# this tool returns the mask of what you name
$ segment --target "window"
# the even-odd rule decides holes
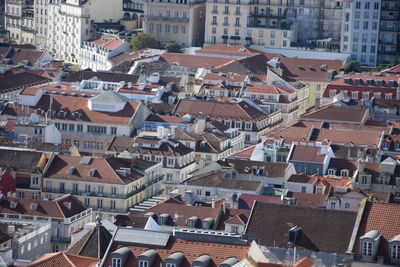
[[[197,189],[196,191],[196,195],[201,195],[201,189]]]
[[[85,187],[85,191],[86,193],[90,193],[91,189],[91,185],[90,184],[86,184]]]
[[[148,261],[139,261],[139,267],[148,267]]]
[[[352,92],[352,99],[358,99],[358,92]]]
[[[231,232],[237,234],[238,234],[239,230],[239,227],[236,225],[232,225],[231,228]]]
[[[116,135],[117,133],[117,127],[111,127],[111,135]]]
[[[110,210],[115,210],[116,206],[116,201],[115,200],[111,200],[110,203]]]
[[[210,191],[206,191],[205,194],[205,196],[211,196],[211,192]]]
[[[391,257],[392,259],[397,261],[400,260],[400,245],[398,244],[393,244],[392,246],[392,250]]]
[[[365,175],[364,174],[361,178],[361,183],[363,184],[367,184],[368,182],[368,177]]]
[[[322,195],[322,187],[317,187],[317,194]]]
[[[31,180],[32,185],[39,185],[39,177],[35,176],[33,177],[32,178],[32,182]]]
[[[86,207],[90,206],[90,198],[85,198],[85,206],[88,206]]]
[[[350,205],[351,206],[349,202],[345,202],[344,207],[346,209],[350,209]]]
[[[73,184],[73,190],[72,188],[73,192],[78,192],[78,184],[76,183]]]
[[[336,209],[336,203],[335,202],[331,202],[331,209],[334,210]]]
[[[113,258],[112,261],[112,267],[121,267],[122,265],[121,259],[117,258]]]
[[[97,207],[100,209],[104,208],[103,207],[103,199],[98,199],[97,202]]]
[[[111,192],[112,196],[115,196],[117,191],[117,188],[115,187],[111,187]]]
[[[349,171],[347,170],[341,170],[340,175],[340,176],[347,177],[348,177],[349,173]]]
[[[246,122],[245,125],[245,130],[251,130],[252,128],[252,123],[250,122]]]
[[[83,132],[83,125],[79,124],[77,126],[77,132]]]
[[[166,263],[166,267],[176,267],[176,265],[171,263]]]
[[[372,255],[372,244],[373,246],[372,242],[370,242],[364,241],[362,247],[362,256],[367,257],[371,257]]]
[[[301,187],[301,192],[304,193],[306,193],[306,187],[304,186]]]

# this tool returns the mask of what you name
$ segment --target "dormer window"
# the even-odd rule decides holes
[[[65,118],[65,111],[61,110],[60,110],[58,114],[60,118]]]
[[[400,151],[400,143],[396,143],[395,145],[395,149],[396,151]]]
[[[93,177],[96,173],[96,169],[94,168],[95,169],[91,169],[89,173],[90,174],[88,175]]]
[[[246,122],[245,125],[245,130],[251,130],[252,128],[252,123],[250,122]]]
[[[365,257],[372,257],[372,252],[373,244],[372,242],[364,241],[362,247],[362,256]]]
[[[148,261],[139,261],[139,267],[148,267]]]
[[[340,176],[344,177],[348,177],[349,175],[349,171],[345,169],[343,170],[341,170],[340,175]]]
[[[112,267],[122,267],[121,259],[119,258],[113,258],[112,261]]]
[[[400,244],[393,244],[391,247],[391,251],[392,251],[391,255],[392,263],[396,263],[400,262]]]
[[[361,249],[360,253],[362,258],[362,260],[369,261],[373,261],[375,260],[380,241],[381,237],[381,235],[378,231],[374,230],[371,230],[363,235],[360,239],[361,244],[360,245],[360,249]]]
[[[335,176],[336,174],[336,170],[331,168],[332,169],[328,169],[328,175]]]

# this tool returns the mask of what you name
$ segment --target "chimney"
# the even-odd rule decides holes
[[[222,210],[223,214],[226,214],[227,202],[224,201],[222,206]]]
[[[216,202],[214,198],[213,197],[211,204],[212,208],[215,208],[215,204]]]
[[[316,98],[315,101],[315,110],[319,109],[320,107],[320,98]]]

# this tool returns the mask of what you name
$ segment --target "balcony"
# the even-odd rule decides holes
[[[223,14],[225,15],[229,15],[230,14],[229,11],[224,11]]]
[[[271,18],[282,19],[286,19],[286,14],[278,14],[266,13],[262,13],[256,12],[258,13],[252,12],[250,12],[249,16],[252,17],[262,17]]]
[[[399,31],[399,27],[397,26],[390,26],[392,27],[388,26],[380,26],[380,31],[388,31],[395,32]]]
[[[396,6],[382,6],[381,9],[383,11],[400,11],[400,7]]]
[[[238,16],[242,15],[241,14],[241,12],[236,11],[234,14]]]
[[[262,28],[273,29],[277,29],[290,30],[290,25],[284,22],[278,25],[268,25],[260,23],[259,24],[256,20],[255,22],[253,21],[254,22],[249,22],[247,25],[247,27],[256,28]]]
[[[175,17],[159,16],[147,16],[146,18],[149,20],[153,20],[166,21],[183,22],[188,22],[189,20],[189,18],[181,18]]]
[[[218,11],[216,10],[212,10],[211,13],[214,14],[218,14]]]

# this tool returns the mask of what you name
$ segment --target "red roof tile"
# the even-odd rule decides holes
[[[248,57],[248,56],[252,56],[260,53],[260,52],[251,48],[241,45],[233,45],[217,44],[213,44],[215,45],[210,45],[196,51],[196,53],[216,54],[216,56],[222,55]]]
[[[33,262],[25,266],[28,267],[55,267],[53,266],[62,267],[93,267],[101,261],[98,259],[70,254],[65,252],[58,252],[56,253],[49,253],[44,255]]]
[[[160,56],[160,61],[164,61],[169,64],[177,64],[181,66],[197,67],[212,68],[218,67],[228,63],[235,60],[232,58],[223,58],[203,56],[174,53],[166,53]]]

